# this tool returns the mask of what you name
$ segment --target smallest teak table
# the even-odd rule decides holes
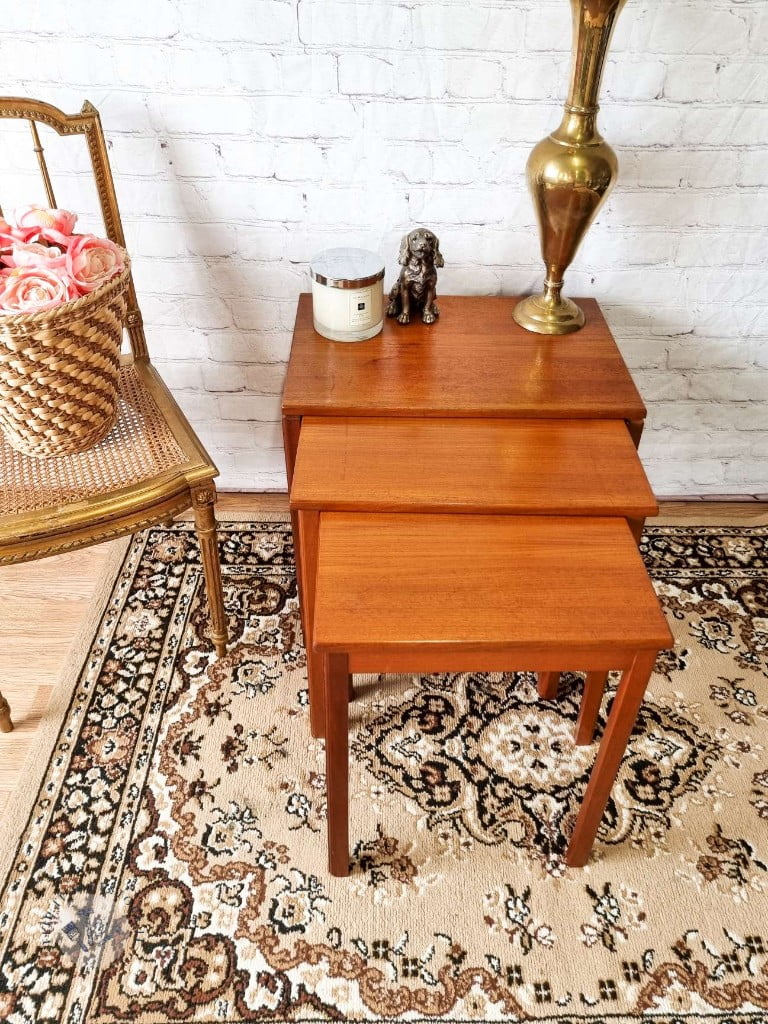
[[[583,866],[588,857],[659,650],[671,645],[672,637],[626,520],[616,518],[323,512],[319,523],[314,621],[314,646],[323,657],[323,687],[325,696],[329,866],[332,875],[349,874],[348,795],[348,744],[349,684],[352,673],[420,673],[476,671],[559,671],[576,668],[598,673],[618,668],[623,672],[566,856],[569,866]]]

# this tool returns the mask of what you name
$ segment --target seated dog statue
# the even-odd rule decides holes
[[[387,315],[396,318],[400,324],[409,324],[412,313],[421,310],[423,323],[432,324],[440,313],[435,301],[437,278],[436,268],[444,266],[444,261],[439,249],[439,240],[434,233],[426,229],[418,228],[405,235],[401,242],[398,259],[402,267],[398,280],[390,291]]]

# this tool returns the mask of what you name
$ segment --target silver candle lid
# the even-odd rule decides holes
[[[384,278],[385,271],[384,264],[378,255],[370,251],[356,248],[333,248],[318,254],[310,262],[310,272],[312,279],[323,285],[335,288],[356,289],[367,287]]]

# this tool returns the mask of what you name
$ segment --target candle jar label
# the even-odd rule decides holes
[[[373,288],[365,288],[351,293],[349,303],[349,328],[359,327],[366,328],[372,325],[377,320],[382,318],[380,309],[374,321],[374,305]]]

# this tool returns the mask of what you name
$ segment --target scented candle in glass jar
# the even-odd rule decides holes
[[[382,331],[384,310],[383,293],[384,263],[374,252],[353,248],[335,248],[320,253],[310,261],[310,273],[312,280],[313,312],[314,329],[329,340],[347,342],[365,341]]]

